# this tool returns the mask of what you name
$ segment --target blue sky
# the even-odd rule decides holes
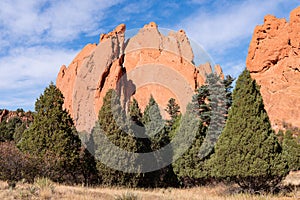
[[[265,15],[269,14],[288,19],[290,11],[300,5],[298,0],[226,0],[147,0],[57,0],[0,0],[0,107],[14,110],[18,108],[34,110],[35,101],[51,81],[55,82],[57,74],[62,64],[68,65],[86,43],[99,43],[99,34],[108,32],[121,23],[125,23],[128,29],[141,28],[147,23],[154,21],[161,27],[175,30],[184,29],[191,39],[202,45],[216,63],[220,64],[226,74],[230,74],[237,77],[244,68],[249,45],[255,25],[262,24]]]

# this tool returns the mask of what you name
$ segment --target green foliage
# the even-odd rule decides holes
[[[171,128],[180,115],[180,106],[177,104],[175,99],[174,98],[170,98],[172,99],[169,99],[167,106],[165,109],[165,110],[169,115],[170,119],[169,119],[165,122],[167,122],[167,128]]]
[[[229,75],[227,75],[223,81],[223,83],[225,90],[226,104],[226,108],[227,110],[231,107],[232,103],[232,83],[233,83],[235,79]]]
[[[102,184],[110,186],[120,186],[137,187],[140,175],[141,174],[127,173],[111,168],[101,161],[105,160],[108,162],[115,163],[117,166],[130,168],[134,167],[132,163],[137,158],[133,156],[123,157],[127,155],[119,154],[112,149],[105,141],[105,137],[107,137],[111,143],[125,151],[132,152],[137,152],[137,142],[133,135],[128,134],[125,130],[128,130],[126,123],[125,125],[126,119],[125,115],[120,105],[119,100],[114,90],[109,90],[105,96],[103,101],[103,105],[99,112],[98,120],[95,126],[92,131],[92,138],[94,145],[95,156],[98,160],[97,167],[100,173]]]
[[[228,82],[226,87],[224,85],[224,81],[216,74],[209,74],[206,81],[209,91],[207,99],[209,100],[208,106],[209,104],[209,112],[205,111],[204,110],[204,114],[209,114],[209,122],[205,122],[201,117],[203,114],[200,110],[200,117],[203,125],[209,125],[206,133],[204,133],[205,139],[202,144],[199,152],[199,156],[203,158],[207,157],[212,154],[215,145],[224,127],[229,104],[229,96],[230,91],[225,88],[230,88],[231,81]]]
[[[255,81],[251,79],[249,71],[245,70],[237,79],[236,87],[233,93],[233,103],[229,113],[226,125],[215,147],[215,152],[210,161],[213,176],[222,179],[229,179],[239,184],[244,189],[255,191],[260,190],[269,190],[276,186],[287,173],[287,166],[282,156],[282,150],[271,128],[270,122],[264,107],[263,101],[258,87]]]
[[[203,85],[197,89],[195,95],[193,95],[192,101],[195,112],[197,112],[200,118],[200,119],[204,126],[208,126],[210,122],[210,113],[211,109],[208,102],[209,102],[209,89],[208,85]]]
[[[144,125],[146,135],[150,138],[161,137],[163,134],[160,133],[164,131],[165,124],[160,113],[159,107],[152,95],[150,96],[149,102],[144,111],[142,121]],[[156,142],[163,142],[158,138],[156,138],[152,146],[155,150],[159,148],[160,146],[161,145]]]
[[[289,170],[293,171],[298,170],[300,170],[300,137],[298,136],[293,137],[293,135],[292,131],[289,130],[284,134],[282,144],[283,150],[283,154],[286,159],[287,159],[289,167]]]
[[[151,141],[151,151],[157,151],[155,160],[157,166],[165,166],[166,161],[163,155],[158,151],[165,146],[170,143],[169,133],[166,127],[165,128],[165,123],[160,113],[159,107],[152,95],[146,108],[145,108],[142,120],[145,127],[145,133]],[[152,187],[160,187],[177,186],[177,179],[173,171],[172,165],[169,165],[161,169],[153,172],[148,173],[152,178],[152,184],[151,182]],[[177,115],[174,109],[174,117]],[[174,103],[175,106],[175,100]]]
[[[130,104],[129,109],[129,113],[130,119],[138,125],[142,126],[142,114],[137,101],[138,100],[134,99],[133,100]]]
[[[182,117],[182,113],[181,115],[180,113],[173,123],[171,127],[168,127],[168,124],[167,127],[167,128],[170,140],[172,140],[176,135],[176,133],[179,127],[180,127]]]
[[[23,133],[27,128],[31,122],[32,116],[30,112],[25,113],[22,109],[17,109],[17,111],[11,111],[16,115],[14,116],[13,114],[13,117],[9,118],[7,116],[3,118],[2,122],[0,124],[0,140],[1,142],[10,141],[14,141],[17,143],[18,143]],[[22,118],[23,116],[27,118],[26,120],[22,120]]]
[[[36,102],[35,107],[36,112],[35,119],[31,126],[24,133],[21,140],[18,145],[21,150],[39,158],[44,162],[43,175],[50,178],[55,181],[64,182],[70,182],[77,181],[76,172],[78,172],[78,166],[80,158],[80,153],[81,143],[71,118],[67,111],[62,108],[63,104],[63,96],[56,86],[51,83],[49,87],[46,88],[44,92]]]
[[[188,149],[183,156],[174,163],[174,170],[184,186],[190,186],[204,184],[209,178],[209,174],[206,165],[207,162],[213,152],[214,146],[224,126],[228,107],[229,109],[231,98],[231,85],[233,80],[229,75],[224,81],[217,75],[212,73],[207,76],[206,84],[197,89],[192,101],[192,112],[198,116],[197,119],[199,123],[193,144]],[[182,127],[190,125],[188,124],[181,124]],[[192,113],[187,112],[186,115],[191,115]]]
[[[177,129],[176,133],[179,134],[179,132],[183,135],[188,136],[188,135],[194,139],[189,147],[187,147],[187,151],[177,160],[173,163],[172,163],[174,171],[182,185],[182,186],[187,187],[203,184],[207,177],[207,173],[204,164],[206,163],[206,159],[201,158],[199,155],[200,148],[203,142],[206,133],[207,127],[202,124],[200,119],[195,117],[196,112],[193,115],[193,106],[190,105],[187,109],[186,113],[183,116],[181,122],[180,120],[180,125]],[[186,139],[182,137],[182,141],[179,143],[186,143]],[[190,126],[194,127],[195,131],[190,132]]]

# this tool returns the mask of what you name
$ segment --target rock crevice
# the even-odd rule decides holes
[[[136,35],[125,41],[126,26],[122,24],[118,26],[111,32],[107,34],[101,34],[99,45],[87,45],[76,57],[69,67],[62,66],[57,78],[57,85],[65,97],[64,107],[69,111],[75,122],[76,128],[80,131],[90,132],[97,118],[100,109],[103,103],[103,98],[109,89],[116,89],[120,97],[122,105],[126,107],[132,98],[136,98],[142,110],[147,106],[151,94],[155,98],[160,107],[163,112],[170,98],[175,98],[181,107],[183,113],[187,104],[190,101],[195,89],[205,83],[206,75],[213,72],[210,64],[204,64],[197,67],[193,64],[194,54],[188,38],[183,30],[176,32],[171,31],[168,35],[161,34],[156,23],[152,22],[143,27]],[[223,76],[222,70],[220,66],[215,66],[215,72]]]

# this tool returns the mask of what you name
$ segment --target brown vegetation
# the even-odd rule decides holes
[[[300,198],[300,193],[299,188],[296,187],[288,192],[282,192],[276,195],[259,195],[241,194],[237,193],[238,187],[233,185],[229,186],[221,185],[197,187],[186,189],[176,189],[172,188],[160,189],[137,189],[115,188],[106,188],[100,187],[92,188],[77,186],[68,186],[56,184],[46,179],[36,179],[34,184],[26,184],[18,183],[15,189],[12,190],[8,188],[6,183],[0,180],[0,199],[6,200],[13,199],[50,199],[79,200],[83,200],[87,199],[91,200],[96,199],[110,200],[121,199],[120,197],[127,196],[136,197],[131,199],[146,200],[168,200],[172,199],[189,200],[211,200],[209,199],[218,200],[260,200],[264,199],[275,200],[295,200]]]

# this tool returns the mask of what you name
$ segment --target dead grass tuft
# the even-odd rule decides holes
[[[6,182],[0,181],[0,199],[3,200],[24,199],[37,200],[41,199],[46,200],[54,200],[58,199],[67,200],[178,200],[252,200],[293,200],[300,199],[300,194],[299,187],[294,186],[290,191],[276,195],[261,195],[239,194],[234,185],[225,185],[221,184],[214,186],[207,186],[184,189],[171,188],[149,189],[137,189],[115,188],[106,188],[102,187],[90,188],[78,186],[68,186],[56,184],[46,179],[37,179],[34,184],[18,183],[14,190],[9,189]],[[297,178],[292,177],[293,180]]]

